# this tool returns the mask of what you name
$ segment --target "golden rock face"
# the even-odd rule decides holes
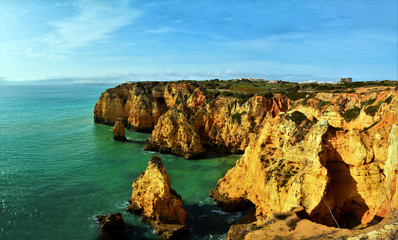
[[[123,84],[111,89],[106,90],[99,99],[94,108],[94,118],[96,122],[110,125],[114,124],[117,118],[121,118],[123,122],[127,123],[126,127],[130,130],[152,132],[152,137],[147,145],[147,149],[170,153],[188,158],[198,157],[206,152],[204,148],[215,150],[221,152],[243,153],[249,142],[254,140],[263,120],[267,114],[274,116],[288,109],[290,100],[283,96],[276,96],[272,98],[267,98],[260,96],[256,96],[243,103],[232,97],[220,97],[216,99],[204,95],[201,89],[195,85],[178,82],[168,83],[164,82],[156,85],[151,83]]]
[[[113,133],[113,139],[115,140],[122,141],[126,141],[125,132],[125,127],[123,123],[121,118],[119,118],[117,119],[112,131]]]
[[[331,226],[335,225],[327,207],[331,209],[340,226],[349,228],[358,223],[367,224],[377,216],[384,218],[390,213],[389,200],[393,209],[398,209],[397,187],[398,163],[398,150],[397,91],[375,93],[376,100],[372,106],[379,105],[373,116],[366,113],[363,107],[357,118],[347,123],[343,118],[343,124],[335,125],[337,120],[333,118],[331,124],[323,113],[335,111],[336,106],[324,108],[320,110],[294,103],[288,114],[281,114],[275,118],[269,117],[263,122],[261,131],[247,148],[241,159],[237,161],[236,166],[227,172],[210,193],[221,205],[227,203],[229,199],[249,199],[256,207],[257,224],[262,224],[271,217],[272,213],[283,212],[302,206],[313,221]],[[328,96],[329,100],[337,99],[337,104],[343,101],[342,96]],[[350,96],[351,101],[356,101],[360,94]],[[340,111],[333,115],[339,117],[344,106],[340,106]],[[317,98],[326,97],[318,93]],[[303,111],[295,116],[296,110]],[[306,118],[300,118],[301,114]]]
[[[148,150],[157,151],[163,153],[170,153],[182,156],[186,158],[194,158],[197,156],[203,155],[206,151],[203,147],[201,143],[199,134],[195,130],[193,126],[188,121],[185,114],[181,111],[177,109],[171,109],[160,117],[157,125],[156,125],[151,138],[146,142],[145,149]]]
[[[248,206],[251,201],[255,206],[258,225],[264,223],[276,212],[285,212],[298,207],[303,207],[312,221],[332,226],[336,225],[327,208],[330,208],[340,225],[348,228],[358,222],[366,225],[376,217],[386,217],[391,208],[398,208],[397,184],[398,164],[398,94],[396,90],[359,90],[355,93],[326,93],[308,94],[306,98],[293,101],[282,95],[275,95],[271,97],[255,96],[244,102],[232,97],[220,97],[212,99],[197,86],[187,83],[175,82],[151,86],[147,84],[132,84],[122,85],[104,92],[95,106],[94,117],[97,122],[112,124],[119,117],[127,122],[127,128],[133,130],[153,130],[151,139],[147,143],[147,149],[171,153],[188,158],[200,156],[206,149],[221,152],[245,153],[217,184],[210,194],[225,209],[233,210],[243,205]]]
[[[164,238],[168,239],[175,234],[180,233],[186,229],[185,224],[185,219],[187,212],[182,207],[182,203],[181,196],[179,195],[171,188],[170,179],[165,169],[161,160],[158,156],[152,156],[145,171],[140,174],[134,181],[132,185],[133,189],[131,197],[129,201],[131,205],[126,209],[129,211],[141,215],[141,219],[153,227],[156,232]]]

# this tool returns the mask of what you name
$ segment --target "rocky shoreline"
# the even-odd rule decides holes
[[[302,216],[311,221],[331,227],[339,226],[348,229],[368,226],[389,217],[391,209],[398,209],[398,117],[398,95],[397,90],[387,88],[377,89],[363,89],[348,93],[308,93],[300,99],[290,99],[284,95],[253,96],[244,100],[231,96],[213,95],[196,82],[163,82],[159,83],[139,83],[123,84],[108,90],[102,94],[94,109],[94,118],[96,122],[112,125],[118,117],[131,130],[146,131],[152,129],[152,137],[145,143],[145,149],[162,153],[169,153],[190,159],[202,156],[210,149],[220,152],[245,153],[209,193],[224,211],[236,211],[255,205],[255,218],[251,232],[260,232],[277,213],[283,213],[302,208]]]

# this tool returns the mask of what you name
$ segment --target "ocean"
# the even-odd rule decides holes
[[[110,239],[98,228],[95,216],[121,212],[125,221],[127,236],[131,239],[159,239],[152,229],[141,222],[139,217],[125,211],[131,194],[133,181],[146,166],[153,152],[144,151],[144,142],[151,134],[126,131],[128,142],[119,142],[112,140],[112,127],[93,123],[94,105],[103,91],[113,86],[97,85],[42,85],[20,86],[0,86],[0,239],[75,239],[93,240]],[[188,160],[171,155],[159,154],[171,179],[172,187],[182,196],[184,207],[188,212],[186,220],[189,232],[181,239],[224,239],[231,223],[242,217],[241,213],[223,213],[208,196],[208,191],[214,187],[219,179],[233,166],[240,155],[227,155],[208,153],[204,159]]]

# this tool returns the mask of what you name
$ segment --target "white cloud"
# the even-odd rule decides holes
[[[133,19],[139,15],[139,11],[128,9],[128,2],[121,2],[89,1],[80,1],[73,5],[79,10],[77,15],[55,22],[51,22],[50,25],[55,29],[38,40],[48,46],[48,52],[44,54],[49,57],[58,58],[62,56],[73,54],[76,49],[91,46],[89,45],[101,43],[113,37],[114,36],[114,32],[127,25],[131,24]]]
[[[175,29],[168,27],[161,27],[161,28],[149,30],[145,31],[145,33],[150,34],[160,34],[167,33],[175,31]]]

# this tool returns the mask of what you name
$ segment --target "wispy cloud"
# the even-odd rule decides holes
[[[145,31],[145,33],[150,34],[162,34],[171,32],[175,31],[175,29],[168,27],[160,27],[162,28],[153,29]]]
[[[217,78],[225,80],[242,77],[263,78],[267,80],[275,80],[296,81],[300,82],[315,79],[325,81],[334,80],[327,77],[321,77],[310,74],[304,74],[294,73],[286,74],[264,73],[256,73],[243,71],[227,70],[199,71],[157,71],[135,72],[118,73],[86,76],[50,76],[42,78],[32,79],[25,81],[16,81],[23,83],[23,82],[35,84],[36,83],[75,84],[119,84],[128,81],[165,81],[188,80],[205,80]],[[0,77],[0,82],[6,83],[8,79]]]
[[[48,23],[53,27],[53,31],[45,35],[39,39],[39,42],[44,43],[48,48],[48,52],[44,53],[46,57],[57,58],[67,55],[73,54],[76,49],[104,42],[108,39],[112,38],[115,32],[125,26],[131,24],[133,19],[139,15],[139,11],[128,9],[128,2],[120,2],[90,1],[79,1],[73,5],[77,9],[78,14],[74,16],[58,21]]]

